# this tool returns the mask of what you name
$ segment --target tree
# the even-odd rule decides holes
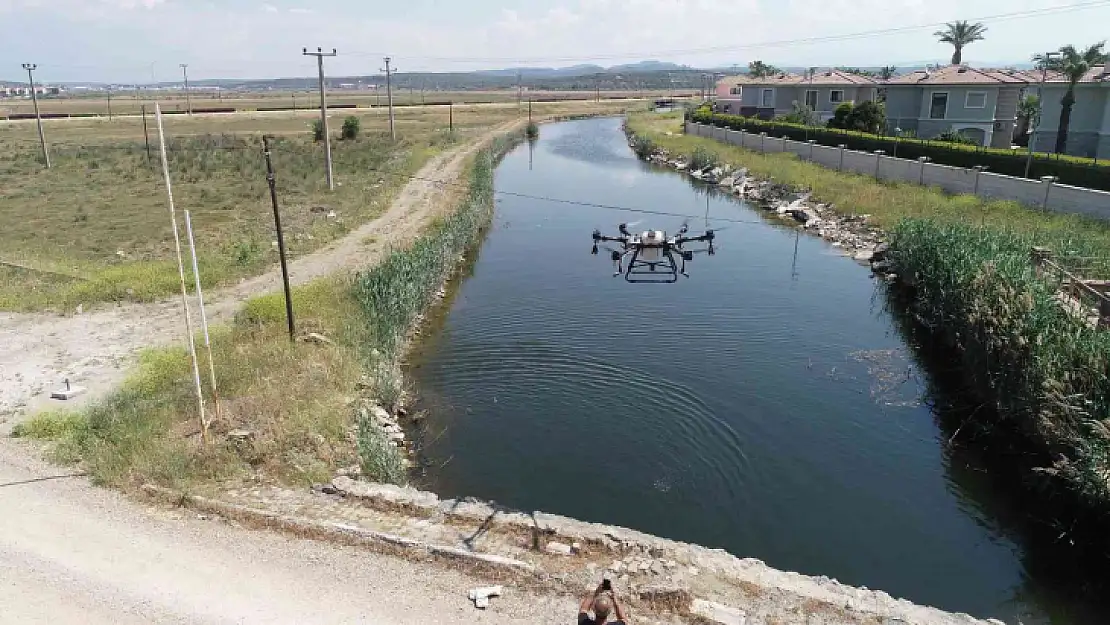
[[[1109,56],[1104,52],[1105,41],[1092,45],[1081,52],[1071,45],[1060,48],[1059,55],[1048,58],[1042,54],[1037,55],[1032,58],[1048,70],[1061,73],[1068,81],[1068,88],[1061,102],[1062,107],[1056,139],[1055,152],[1059,154],[1065,153],[1072,109],[1075,103],[1075,86],[1093,66],[1106,64]]]
[[[314,141],[318,142],[324,140],[324,127],[322,121],[317,119],[310,124],[311,131],[313,135]]]
[[[885,66],[880,69],[877,76],[883,80],[889,80],[894,77],[897,73],[897,67],[893,66]]]
[[[954,53],[951,60],[952,65],[958,65],[962,63],[962,51],[965,46],[984,39],[983,35],[987,30],[986,26],[980,22],[972,24],[966,21],[947,22],[945,30],[936,31],[934,34],[940,42],[948,43],[954,46]]]
[[[875,102],[865,101],[855,105],[846,102],[838,106],[834,113],[833,118],[829,120],[827,127],[873,133],[879,133],[886,124],[885,112],[883,106]]]
[[[349,116],[344,121],[342,127],[341,136],[346,140],[351,140],[356,139],[360,132],[361,128],[361,124],[359,118],[354,116]]]
[[[781,73],[780,69],[774,66],[766,64],[764,62],[757,60],[749,63],[749,74],[753,77],[760,78],[769,77]]]
[[[1027,94],[1019,101],[1017,111],[1017,122],[1015,132],[1016,136],[1014,141],[1019,145],[1026,146],[1029,139],[1028,135],[1031,128],[1035,127],[1037,122],[1040,108],[1040,101],[1038,96],[1033,94]]]

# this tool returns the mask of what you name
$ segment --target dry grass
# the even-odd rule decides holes
[[[308,110],[319,106],[318,91],[278,91],[262,93],[225,93],[221,97],[214,93],[197,93],[190,95],[193,109],[218,108],[235,108],[239,110],[255,110],[260,107],[296,107]],[[448,102],[463,103],[497,103],[517,105],[517,89],[477,91],[425,91],[423,96],[418,88],[412,91],[407,88],[394,90],[394,104],[404,107],[423,103],[430,107]],[[114,115],[137,114],[144,103],[151,112],[155,98],[168,111],[188,111],[187,103],[183,93],[177,91],[159,92],[153,99],[147,91],[137,97],[132,93],[113,93],[111,107]],[[44,113],[108,115],[107,92],[79,96],[71,94],[64,97],[43,97],[39,99],[40,110]],[[328,105],[353,105],[366,108],[386,105],[387,98],[384,90],[379,94],[368,91],[352,92],[329,89]],[[588,101],[595,98],[595,90],[580,91],[534,91],[524,94],[524,98],[573,101]],[[6,98],[0,100],[0,117],[12,114],[34,114],[33,104],[30,99]],[[605,91],[601,93],[603,99],[614,99],[674,97],[672,91]]]
[[[411,175],[439,150],[521,115],[515,106],[459,106],[454,115],[455,132],[449,132],[446,110],[404,109],[397,115],[398,142],[389,140],[387,117],[379,111],[356,111],[362,120],[363,136],[353,141],[332,141],[337,189],[329,193],[323,177],[323,146],[312,141],[308,129],[314,114],[256,114],[165,118],[177,208],[192,211],[203,278],[210,287],[259,273],[274,263],[272,216],[261,148],[261,133],[276,135],[274,157],[287,244],[292,257],[308,253],[380,214]],[[38,143],[34,124],[0,124],[0,262],[15,263],[23,268],[0,265],[0,310],[72,309],[78,305],[104,301],[149,301],[171,294],[178,284],[164,190],[157,159],[147,161],[141,117],[112,120],[60,120],[46,125],[54,167],[47,171],[38,162]],[[533,107],[539,117],[621,109],[622,104],[565,103]],[[332,115],[332,134],[336,136],[345,113]]]

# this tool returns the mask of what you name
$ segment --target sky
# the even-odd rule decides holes
[[[930,25],[958,19],[988,18],[986,39],[965,49],[965,61],[977,66],[1026,62],[1033,53],[1071,44],[1079,46],[1110,38],[1110,0],[709,0],[406,0],[386,3],[379,0],[0,0],[0,80],[25,80],[20,63],[38,63],[36,78],[44,83],[86,81],[126,83],[179,80],[181,63],[188,63],[190,79],[312,76],[316,60],[301,55],[302,47],[338,49],[338,57],[326,61],[329,76],[377,74],[387,53],[400,71],[456,71],[527,66],[557,67],[589,62],[608,65],[654,59],[705,67],[741,64],[757,59],[779,66],[867,66],[947,62],[952,48],[935,40]],[[994,16],[1077,5],[1094,5],[1087,8],[1018,18]],[[923,25],[914,29],[829,41],[801,40]]]

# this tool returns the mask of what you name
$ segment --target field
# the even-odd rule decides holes
[[[192,211],[203,280],[210,286],[257,274],[276,263],[275,236],[260,135],[275,135],[273,157],[287,246],[292,257],[310,252],[381,213],[397,191],[432,155],[466,138],[527,114],[514,104],[403,108],[396,112],[398,141],[390,140],[386,111],[374,108],[331,112],[330,119],[336,190],[327,191],[322,143],[313,141],[309,126],[319,115],[314,111],[182,116],[167,116],[164,122],[177,209]],[[54,168],[42,167],[34,122],[7,122],[0,125],[0,310],[65,310],[102,301],[149,301],[169,295],[177,288],[177,274],[153,117],[148,119],[152,155],[148,160],[142,117],[49,120],[44,124]],[[627,102],[535,104],[532,112],[538,118],[625,109]],[[337,139],[343,119],[354,114],[363,128],[357,140]]]
[[[320,107],[318,91],[276,91],[261,93],[226,93],[219,95],[208,91],[193,93],[189,98],[194,109],[233,107],[241,111],[263,108],[294,107],[307,110]],[[400,89],[394,91],[394,104],[400,106],[457,103],[493,103],[516,104],[518,95],[515,89],[491,91],[427,91]],[[188,103],[181,91],[166,91],[152,96],[149,92],[112,93],[111,110],[114,115],[140,114],[143,105],[152,112],[155,99],[168,111],[187,111]],[[42,114],[108,115],[108,92],[98,92],[85,95],[44,96],[38,100]],[[356,106],[360,108],[383,107],[388,103],[384,88],[380,93],[374,91],[328,90],[328,106]],[[599,92],[589,91],[524,91],[522,101],[593,101]],[[651,90],[637,91],[609,91],[600,91],[601,100],[676,97],[689,97],[690,91]],[[0,98],[0,117],[11,115],[30,115],[34,113],[32,100],[23,98]]]

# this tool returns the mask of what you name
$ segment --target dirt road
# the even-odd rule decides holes
[[[106,307],[68,317],[0,312],[0,437],[22,418],[47,407],[77,408],[101,396],[119,384],[140,349],[182,339],[180,298],[152,304]],[[415,238],[431,218],[451,205],[448,198],[458,190],[435,183],[456,181],[468,157],[493,136],[509,131],[522,122],[515,121],[504,124],[432,159],[405,185],[387,212],[320,250],[290,262],[291,282],[300,284],[341,271],[361,268],[374,264],[393,247],[403,245]],[[281,288],[281,271],[276,267],[269,272],[206,295],[209,320],[214,323],[230,320],[244,299]],[[65,380],[88,389],[84,395],[64,404],[49,399],[50,390],[62,388]]]
[[[537,596],[511,588],[485,612],[477,610],[466,599],[466,590],[490,583],[436,564],[420,565],[366,551],[238,528],[218,520],[199,520],[196,514],[145,507],[129,501],[117,493],[92,487],[84,478],[43,479],[67,473],[37,461],[15,441],[0,438],[0,622],[24,625],[192,623],[214,624],[231,623],[359,623],[392,624],[571,623],[575,612],[574,598]]]

